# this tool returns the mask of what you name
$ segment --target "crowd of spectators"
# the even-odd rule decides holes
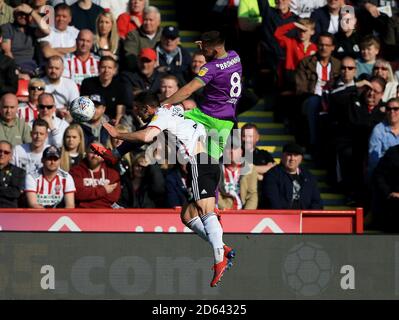
[[[174,25],[161,27],[162,13],[147,0],[92,0],[46,1],[30,0],[0,1],[0,161],[1,189],[9,187],[11,192],[0,192],[1,206],[58,207],[97,207],[130,208],[183,206],[188,200],[185,165],[153,164],[144,156],[145,147],[138,145],[113,169],[87,148],[95,141],[113,149],[121,143],[110,138],[101,125],[107,121],[128,132],[143,128],[151,118],[137,112],[134,101],[136,96],[144,92],[157,94],[161,103],[194,77],[207,60],[200,52],[191,53],[182,47],[179,28]],[[397,1],[357,0],[326,0],[314,1],[284,0],[266,1],[217,1],[210,14],[229,12],[229,36],[227,46],[241,54],[244,71],[243,96],[238,109],[246,109],[251,85],[258,97],[273,89],[275,118],[284,122],[298,143],[285,145],[279,165],[269,153],[258,148],[259,131],[255,124],[247,124],[241,131],[242,146],[230,145],[222,158],[218,200],[220,208],[250,209],[265,208],[322,208],[319,191],[314,178],[302,165],[307,154],[319,165],[327,166],[330,183],[346,196],[347,204],[361,206],[377,214],[387,207],[387,213],[398,209],[399,190],[388,169],[395,170],[396,145],[399,141],[399,102],[398,98],[399,64],[399,13]],[[82,95],[90,97],[97,108],[93,119],[85,123],[74,123],[68,109],[72,100]],[[201,103],[202,93],[198,92],[185,102],[191,108]]]

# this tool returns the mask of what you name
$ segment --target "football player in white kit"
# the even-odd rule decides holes
[[[150,93],[139,96],[143,99],[136,99],[135,102],[138,108],[139,116],[147,118],[149,113],[154,115],[145,129],[140,130],[130,133],[119,133],[109,122],[103,125],[109,133],[111,137],[132,142],[140,142],[151,143],[164,132],[168,132],[168,142],[171,142],[171,134],[176,145],[178,161],[185,161],[188,167],[189,177],[188,184],[191,188],[191,198],[188,205],[183,208],[181,214],[182,222],[206,241],[210,242],[213,248],[215,260],[214,268],[214,276],[210,285],[216,287],[225,271],[232,265],[231,261],[235,255],[234,250],[223,243],[223,230],[215,213],[215,195],[220,175],[219,163],[209,156],[206,150],[205,141],[207,134],[204,126],[189,119],[184,119],[184,109],[182,105],[164,105],[158,108],[159,103],[156,95]],[[102,156],[110,151],[92,143],[91,147],[93,151]]]

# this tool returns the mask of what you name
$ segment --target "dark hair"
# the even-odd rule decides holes
[[[58,4],[54,7],[54,11],[55,13],[60,10],[64,10],[68,11],[71,16],[72,16],[72,11],[70,6],[64,3],[60,3]]]
[[[390,103],[395,102],[399,104],[399,98],[397,97],[392,97],[394,98],[390,98],[386,103],[386,105],[389,105]]]
[[[386,83],[387,83],[385,79],[379,76],[372,76],[369,80],[370,84],[371,82],[375,82],[379,83],[383,90],[384,91],[385,91]]]
[[[33,122],[32,128],[32,132],[34,128],[38,126],[41,127],[45,127],[47,131],[49,128],[48,122],[42,119],[39,118],[37,119]]]
[[[321,37],[326,37],[331,39],[333,45],[334,45],[335,47],[336,43],[334,35],[328,32],[321,32],[318,37],[318,41],[319,41]]]
[[[116,67],[118,66],[118,62],[111,56],[102,56],[100,59],[99,64],[101,64],[106,61],[112,61]]]
[[[142,91],[144,92],[140,92],[136,97],[135,96],[134,103],[137,103],[141,105],[158,106],[159,106],[160,102],[158,96],[155,94],[148,91]]]
[[[207,44],[212,46],[223,45],[224,45],[225,41],[225,39],[221,32],[217,31],[208,31],[210,32],[206,32],[201,35],[201,39],[202,43]]]
[[[245,125],[241,127],[241,132],[242,132],[247,129],[254,129],[258,132],[259,131],[257,126],[255,125],[257,124],[251,123],[246,123]]]

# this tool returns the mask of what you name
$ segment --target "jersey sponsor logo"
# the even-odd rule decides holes
[[[204,188],[201,192],[201,195],[203,195],[207,194],[207,192]]]
[[[199,72],[198,75],[201,77],[205,76],[208,71],[208,68],[204,67],[202,67]]]

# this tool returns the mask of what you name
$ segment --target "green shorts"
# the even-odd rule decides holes
[[[185,118],[188,118],[198,123],[201,123],[206,128],[208,136],[207,139],[207,146],[208,154],[215,159],[218,159],[222,156],[225,145],[232,129],[234,125],[233,121],[219,119],[209,116],[204,113],[198,108],[193,109],[185,112],[184,114]]]

